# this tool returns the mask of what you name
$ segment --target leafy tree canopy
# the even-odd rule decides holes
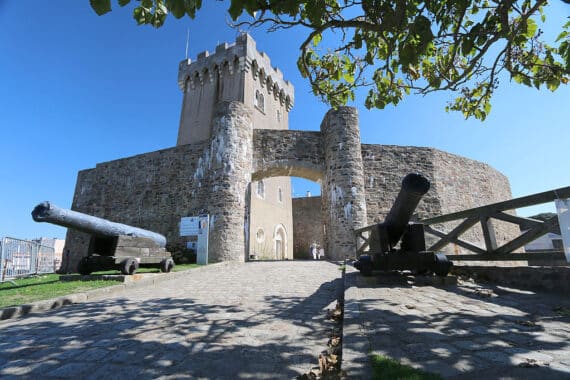
[[[546,0],[427,0],[423,1],[409,0],[230,0],[228,12],[236,26],[267,26],[269,30],[285,29],[300,26],[308,29],[307,37],[300,47],[298,66],[302,75],[309,80],[314,93],[333,107],[343,105],[355,98],[355,89],[363,87],[369,89],[364,103],[367,108],[383,108],[389,104],[396,105],[406,95],[412,93],[427,94],[435,91],[450,90],[459,95],[447,104],[446,110],[461,111],[466,116],[484,120],[490,111],[492,94],[499,84],[499,75],[505,71],[515,82],[538,89],[544,86],[553,92],[562,84],[567,84],[570,77],[570,21],[564,25],[553,46],[546,44],[536,23],[540,20],[545,21]],[[170,13],[177,18],[188,16],[194,19],[202,4],[202,0],[134,0],[133,17],[139,25],[162,26]],[[111,0],[89,0],[96,14],[101,15],[111,11]],[[132,0],[116,0],[120,6],[126,6]]]

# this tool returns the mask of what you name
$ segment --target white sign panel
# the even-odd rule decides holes
[[[180,223],[180,236],[196,236],[199,234],[200,228],[200,221],[199,217],[182,217]]]
[[[555,201],[559,222],[563,244],[566,261],[570,263],[570,199],[557,199]]]
[[[188,242],[187,247],[196,249],[197,257],[197,264],[204,265],[208,264],[208,250],[209,228],[209,215],[205,214],[200,216],[190,217],[182,217],[180,223],[180,236],[197,236],[197,242]]]

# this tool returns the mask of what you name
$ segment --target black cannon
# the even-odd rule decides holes
[[[32,212],[33,219],[37,222],[47,222],[91,234],[87,255],[80,260],[77,270],[82,274],[89,274],[95,271],[118,269],[124,274],[134,274],[140,266],[157,266],[164,272],[170,272],[175,265],[170,253],[165,250],[166,239],[163,235],[143,229],[110,221],[105,219],[58,207],[50,202],[46,201],[37,205]]]
[[[426,251],[424,224],[410,223],[411,218],[422,197],[426,194],[430,187],[430,183],[424,176],[414,173],[410,173],[403,179],[401,189],[393,205],[383,223],[362,228],[355,231],[357,242],[364,239],[364,243],[359,250],[359,254],[368,248],[368,253],[360,255],[354,265],[364,275],[370,275],[373,270],[387,271],[392,270],[408,270],[418,273],[432,272],[440,276],[447,276],[452,264],[444,254]]]

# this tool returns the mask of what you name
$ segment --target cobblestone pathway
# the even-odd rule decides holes
[[[391,357],[411,366],[440,374],[445,378],[472,379],[570,379],[570,298],[566,296],[531,292],[493,286],[479,286],[473,283],[461,282],[457,285],[433,286],[412,286],[406,283],[402,277],[388,276],[367,279],[362,277],[352,268],[348,268],[346,277],[343,366],[353,378],[370,378],[370,366],[365,354],[370,351]]]
[[[342,287],[341,273],[337,265],[326,262],[257,262],[242,264],[218,264],[190,271],[187,277],[165,282],[155,287],[142,287],[105,300],[74,305],[40,315],[0,322],[0,378],[71,378],[80,379],[183,378],[234,379],[293,378],[316,366],[318,353],[326,347],[329,322],[325,320],[325,309],[333,307]]]
[[[166,281],[157,286],[142,286],[103,300],[77,304],[30,317],[0,322],[0,378],[54,379],[58,378],[103,379],[189,378],[196,379],[292,379],[316,366],[318,353],[325,349],[332,322],[325,320],[325,309],[332,309],[343,288],[340,268],[332,263],[308,261],[304,262],[258,262],[243,264],[218,264],[190,271],[186,277]],[[436,286],[411,286],[400,276],[386,276],[366,280],[348,266],[345,281],[345,311],[343,345],[343,368],[350,379],[371,379],[369,352],[386,355],[412,366],[440,374],[445,378],[478,379],[570,379],[570,299],[563,296],[468,283]]]

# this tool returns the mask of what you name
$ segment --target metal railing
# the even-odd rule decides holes
[[[539,259],[544,260],[565,260],[564,252],[547,252],[519,253],[515,251],[543,235],[555,231],[558,219],[557,215],[544,221],[521,217],[504,212],[506,211],[551,202],[557,199],[570,198],[570,186],[557,189],[471,209],[426,219],[419,221],[425,225],[425,232],[439,238],[428,250],[433,251],[438,251],[448,244],[453,243],[476,254],[458,255],[451,256],[456,260],[494,261]],[[494,229],[491,220],[493,219],[521,226],[528,226],[528,228],[515,238],[501,245],[498,244]],[[461,235],[477,225],[481,226],[485,243],[485,248],[481,248],[460,238]],[[460,222],[450,232],[443,232],[433,227],[434,224],[441,224],[449,222]]]
[[[15,278],[37,274],[54,273],[56,268],[56,261],[54,248],[30,241],[7,237],[0,239],[0,282],[11,280]]]

